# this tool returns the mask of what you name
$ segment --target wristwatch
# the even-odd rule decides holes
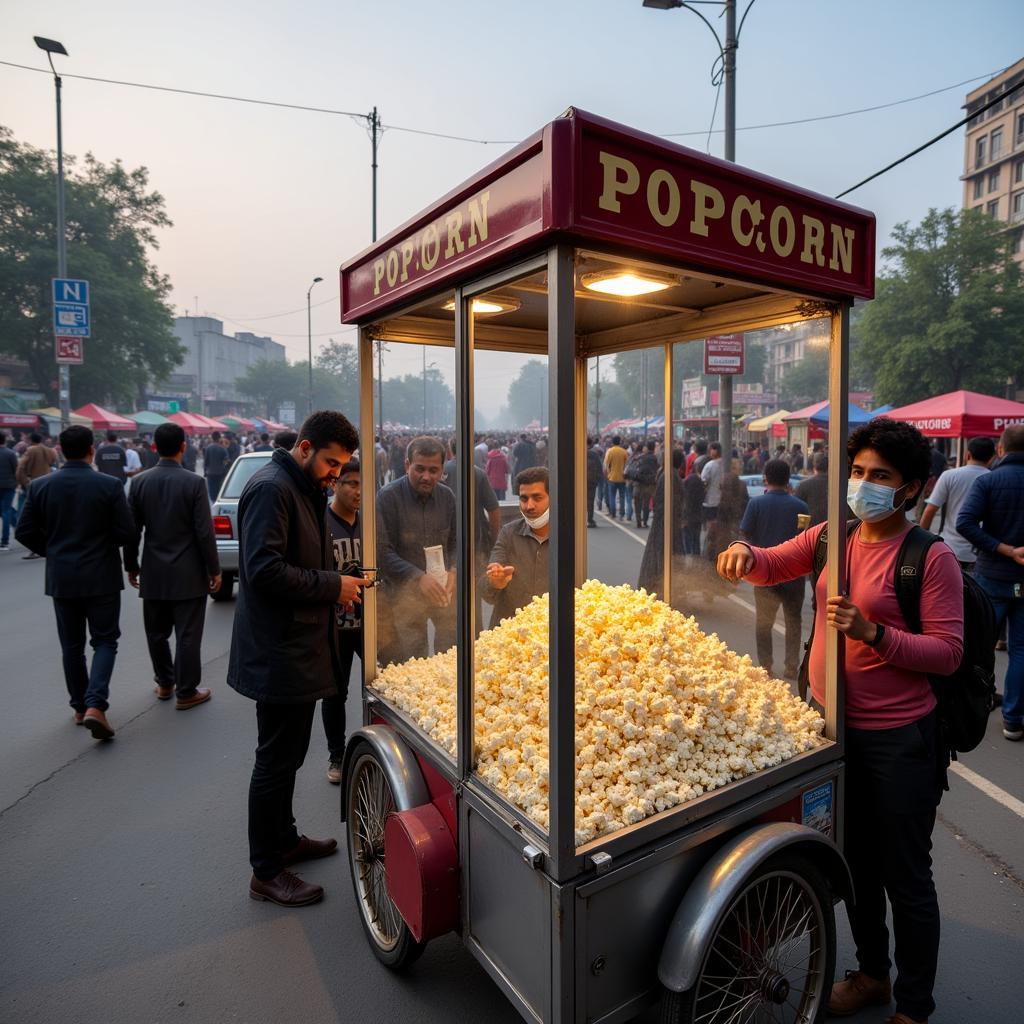
[[[867,645],[873,648],[877,648],[884,636],[885,628],[883,624],[876,624],[876,632],[875,636],[872,640],[864,641]]]

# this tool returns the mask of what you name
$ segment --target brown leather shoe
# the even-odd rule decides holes
[[[250,882],[249,894],[252,899],[260,901],[269,901],[284,907],[294,907],[310,905],[322,899],[324,891],[321,886],[306,882],[286,869],[269,881],[261,881],[253,875]]]
[[[81,724],[89,730],[93,738],[97,740],[109,740],[113,738],[115,733],[107,720],[104,712],[96,708],[88,708],[85,713]]]
[[[881,980],[875,979],[860,971],[848,971],[844,980],[837,982],[833,985],[827,1009],[829,1014],[835,1016],[852,1016],[867,1006],[886,1005],[891,1001],[891,984],[889,979]]]
[[[176,710],[187,710],[210,700],[212,696],[210,689],[206,688],[198,688],[192,696],[184,698],[179,697],[176,702]]]
[[[894,1016],[888,1017],[885,1024],[928,1024],[927,1018],[919,1021],[906,1015],[901,1012],[897,1012]]]
[[[174,695],[174,686],[164,687],[158,684],[155,688],[154,692],[159,700],[164,701],[170,700]]]
[[[285,853],[283,857],[283,863],[285,867],[299,862],[322,858],[334,854],[338,848],[337,839],[329,838],[321,840],[312,839],[302,834],[297,845],[292,850]]]

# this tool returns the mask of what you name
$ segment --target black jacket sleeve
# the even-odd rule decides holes
[[[46,536],[44,518],[38,505],[38,488],[29,486],[26,499],[15,529],[15,538],[36,555],[46,556]]]
[[[283,489],[261,482],[249,486],[243,496],[244,512],[240,503],[242,556],[249,584],[255,589],[292,603],[336,604],[340,591],[340,574],[332,571],[309,569],[291,564],[286,560],[291,510],[289,500]]]
[[[129,490],[128,502],[133,522],[132,538],[124,545],[124,568],[131,573],[136,573],[140,572],[139,553],[144,524],[138,483],[134,480]]]

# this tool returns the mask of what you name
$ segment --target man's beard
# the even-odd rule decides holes
[[[326,491],[332,488],[333,484],[329,476],[319,478],[315,475],[314,468],[314,460],[310,460],[308,463],[302,466],[303,471],[315,488]]]

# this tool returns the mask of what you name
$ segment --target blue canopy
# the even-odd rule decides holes
[[[878,413],[868,412],[850,403],[848,407],[848,421],[851,426],[867,423]],[[809,418],[809,422],[817,426],[826,426],[829,422],[829,404],[825,404],[819,411]]]
[[[887,415],[894,407],[890,404],[886,404],[871,410],[872,417]]]

